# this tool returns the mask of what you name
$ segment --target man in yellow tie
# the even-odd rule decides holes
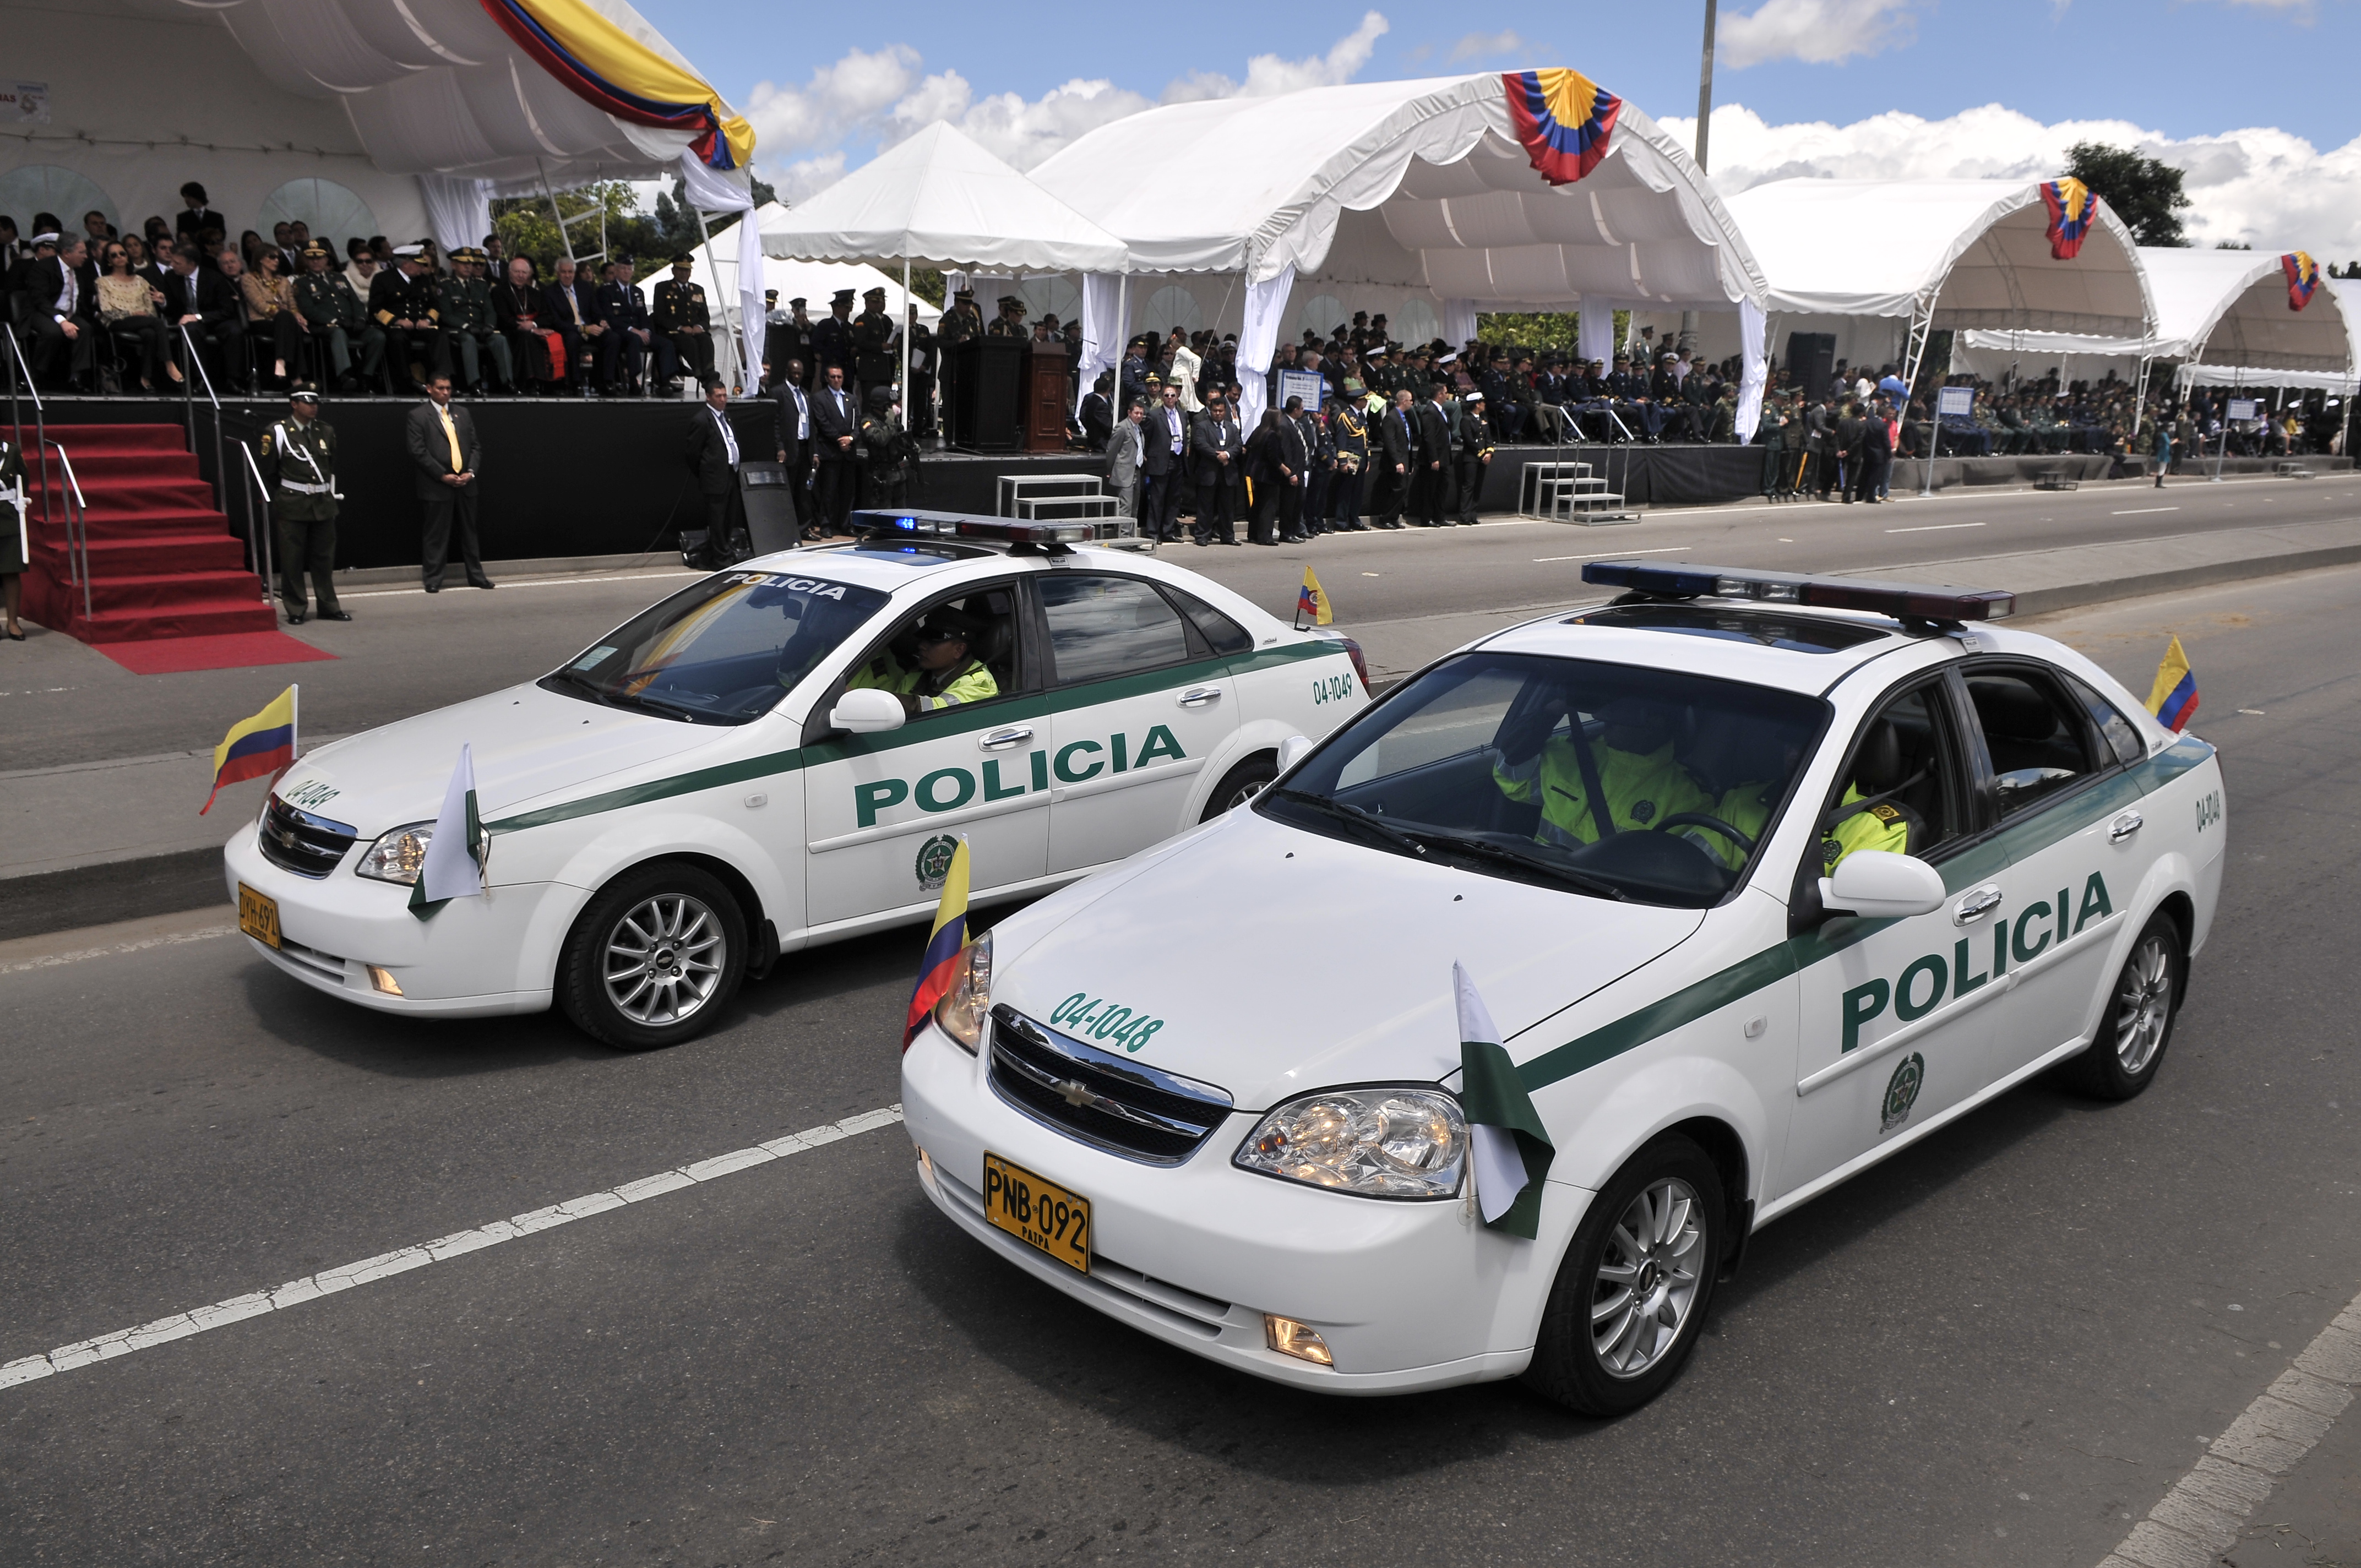
[[[423,509],[422,573],[427,593],[441,590],[455,514],[458,524],[460,550],[470,587],[494,588],[479,560],[477,516],[480,445],[468,411],[452,403],[450,377],[437,373],[428,383],[428,401],[412,410],[407,425],[407,445],[414,466],[415,488]]]

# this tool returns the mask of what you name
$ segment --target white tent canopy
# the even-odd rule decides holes
[[[1344,307],[1413,291],[1432,296],[1437,322],[1470,322],[1476,310],[1566,309],[1587,303],[1595,315],[1642,302],[1716,311],[1760,307],[1766,285],[1736,225],[1686,151],[1632,104],[1622,103],[1604,159],[1580,181],[1554,187],[1542,179],[1517,139],[1502,73],[1322,87],[1273,96],[1171,104],[1116,121],[1082,137],[1032,171],[1034,180],[1123,238],[1137,273],[1233,273],[1246,282],[1240,357],[1250,369],[1266,370],[1295,283]],[[1260,376],[1246,376],[1247,413],[1257,412]],[[1759,313],[1749,361],[1761,361]]]

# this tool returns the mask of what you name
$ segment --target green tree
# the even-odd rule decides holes
[[[1487,346],[1545,350],[1571,354],[1576,351],[1578,341],[1579,312],[1518,313],[1481,313],[1477,318],[1477,337]],[[1614,315],[1614,341],[1620,345],[1630,329],[1630,312],[1615,311]]]
[[[585,258],[599,249],[601,226],[596,215],[603,210],[606,246],[609,254],[641,260],[661,252],[653,225],[637,211],[631,188],[623,181],[603,181],[555,193],[558,209],[569,219],[589,214],[591,221],[570,224],[574,255]],[[496,199],[491,204],[495,226],[509,255],[527,255],[545,276],[566,249],[546,199],[538,196]]]
[[[2215,248],[2219,250],[2251,251],[2252,246],[2246,241],[2224,240],[2216,243]]]
[[[2069,148],[2066,172],[2102,196],[2122,218],[2138,245],[2155,247],[2187,247],[2180,213],[2193,204],[2183,190],[2183,171],[2133,149],[2081,141]]]

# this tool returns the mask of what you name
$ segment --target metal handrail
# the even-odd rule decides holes
[[[82,588],[85,622],[93,619],[92,585],[88,551],[86,504],[66,450],[60,444],[42,437],[43,448],[55,450],[65,479],[61,493],[66,499],[67,520],[66,535],[69,586],[78,586]],[[44,523],[49,522],[46,488],[44,499]],[[45,452],[43,462],[44,482],[46,487],[47,460]]]
[[[256,543],[256,555],[265,602],[270,601],[273,594],[269,487],[260,472],[250,446],[241,438],[236,444],[261,502],[260,521],[257,523],[251,501],[248,508],[249,535]]]

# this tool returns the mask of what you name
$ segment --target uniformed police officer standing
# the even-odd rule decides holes
[[[897,378],[897,367],[894,350],[895,324],[885,310],[886,290],[873,287],[862,295],[864,309],[851,324],[855,375],[862,400],[866,402],[873,389],[892,389]]]
[[[961,288],[954,292],[951,308],[942,316],[937,333],[941,404],[944,411],[943,425],[947,436],[967,433],[958,426],[957,402],[960,370],[958,349],[961,344],[983,334],[983,326],[972,288]]]
[[[332,269],[333,251],[316,240],[302,250],[304,271],[292,283],[298,309],[311,333],[325,337],[332,372],[340,391],[354,391],[362,381],[374,382],[380,371],[386,345],[385,334],[370,322],[368,310],[344,272]],[[352,347],[357,341],[361,350],[361,374],[357,381],[352,372]]]
[[[849,396],[855,379],[853,343],[850,322],[854,291],[844,288],[832,295],[830,317],[815,326],[811,334],[815,386],[825,386],[829,368],[842,369],[844,385]]]
[[[681,369],[701,386],[713,372],[715,350],[711,334],[709,312],[702,287],[689,280],[693,258],[686,254],[672,258],[673,277],[656,284],[653,291],[653,316],[655,329],[669,339]]]
[[[371,280],[368,311],[392,352],[396,391],[421,387],[439,361],[441,350],[434,281],[423,242],[395,247],[396,266],[379,272]]]
[[[19,619],[22,575],[29,565],[29,546],[24,504],[24,469],[17,445],[0,438],[0,616],[5,616],[5,624],[0,626],[7,640],[22,641],[26,639]]]
[[[266,429],[260,442],[260,467],[270,492],[270,507],[280,568],[280,592],[290,624],[301,625],[306,619],[305,576],[308,572],[319,620],[346,621],[353,618],[339,606],[333,577],[338,499],[335,490],[335,432],[318,413],[318,393],[300,389],[290,395],[290,417]]]
[[[1024,339],[1029,336],[1023,320],[1027,309],[1024,301],[1016,295],[1004,295],[998,299],[999,316],[987,326],[986,335]]]

